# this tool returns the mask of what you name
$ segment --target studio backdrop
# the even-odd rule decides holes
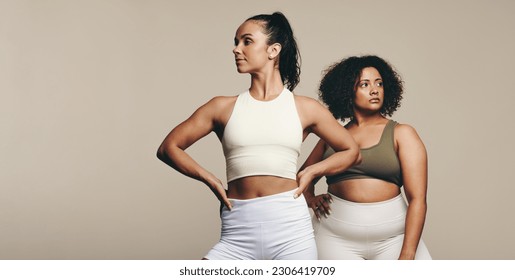
[[[428,212],[423,238],[435,259],[515,259],[515,242],[513,165],[515,136],[512,113],[515,102],[515,38],[513,34],[515,1],[410,1],[406,0],[326,1],[238,1],[234,0],[208,1],[48,0],[0,0],[0,259],[200,259],[217,241],[220,234],[219,203],[205,185],[180,174],[156,159],[156,150],[169,131],[214,96],[239,94],[248,88],[250,77],[237,73],[232,52],[236,29],[247,17],[281,10],[288,18],[296,34],[302,58],[301,82],[294,93],[315,98],[323,69],[346,56],[372,54],[383,57],[396,67],[405,82],[405,93],[400,110],[392,118],[415,127],[426,145],[429,158]],[[225,181],[225,164],[219,139],[212,133],[186,150],[204,167]],[[318,139],[310,135],[303,145],[299,165],[303,162]],[[320,192],[326,187],[322,179],[317,187]]]

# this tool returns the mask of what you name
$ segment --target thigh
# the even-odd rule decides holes
[[[314,237],[309,238],[311,239],[297,240],[288,245],[285,250],[283,250],[273,257],[272,259],[277,260],[315,260],[319,259],[318,257],[318,253]]]
[[[382,247],[379,253],[374,256],[374,259],[379,260],[397,260],[399,257],[403,246],[404,234],[401,234],[383,242]],[[432,258],[423,240],[420,240],[416,251],[415,260],[431,260]]]
[[[346,224],[330,218],[322,218],[321,221],[314,221],[315,229],[315,238],[318,250],[319,259],[324,260],[363,260],[366,249],[366,232],[358,226]],[[360,238],[350,238],[351,236],[355,237],[357,236]]]
[[[252,260],[262,258],[258,254],[260,246],[260,230],[259,225],[243,225],[236,227],[224,227],[222,231],[220,241],[206,254],[205,258],[212,260]]]
[[[306,208],[306,214],[296,217],[289,221],[274,222],[263,225],[263,231],[264,241],[263,245],[264,251],[264,257],[268,259],[283,260],[314,260],[318,259],[316,244],[314,237],[312,224]]]

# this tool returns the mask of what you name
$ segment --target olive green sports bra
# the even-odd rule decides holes
[[[331,176],[327,176],[326,179],[328,185],[340,181],[352,179],[373,178],[387,181],[395,184],[400,187],[402,186],[402,177],[400,163],[394,147],[394,129],[397,124],[394,120],[389,120],[384,129],[378,144],[368,148],[361,149],[362,160],[360,164],[354,166],[341,173]],[[335,152],[332,148],[328,147],[324,154],[324,159]]]

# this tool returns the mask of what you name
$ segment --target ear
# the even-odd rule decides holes
[[[275,43],[267,47],[268,58],[271,60],[275,59],[279,55],[282,48],[281,44],[277,43]]]

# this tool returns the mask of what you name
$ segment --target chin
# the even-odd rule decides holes
[[[245,74],[249,73],[249,72],[245,70],[237,69],[237,72],[241,74]]]
[[[244,71],[246,70],[239,67],[236,68],[238,69],[236,69],[238,73],[247,73],[247,71]]]

